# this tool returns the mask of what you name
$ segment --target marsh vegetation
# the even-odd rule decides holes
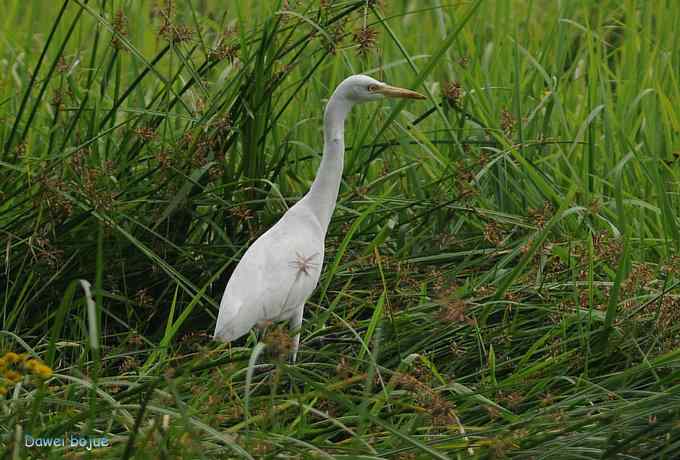
[[[70,433],[107,438],[111,446],[93,451],[98,458],[250,458],[427,459],[431,458],[670,459],[680,457],[680,246],[678,189],[680,146],[680,6],[673,0],[646,1],[419,0],[191,1],[5,0],[0,35],[0,378],[0,442],[3,458],[85,456],[84,450],[24,448],[24,436],[51,438]],[[328,235],[324,274],[306,308],[297,365],[286,362],[290,336],[275,324],[229,346],[209,341],[224,285],[243,251],[307,191],[320,161],[322,107],[337,83],[349,74],[363,73],[428,95],[420,105],[389,102],[357,108],[348,121],[344,179]]]

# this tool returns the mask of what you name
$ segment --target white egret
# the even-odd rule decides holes
[[[296,359],[305,302],[316,287],[321,273],[324,256],[324,242],[328,226],[335,207],[343,170],[344,150],[344,122],[352,107],[356,104],[379,100],[385,97],[397,98],[426,99],[420,94],[413,91],[391,86],[364,75],[353,75],[340,83],[326,105],[323,128],[324,138],[323,156],[316,176],[308,193],[285,213],[281,219],[250,246],[241,259],[228,282],[222,298],[213,339],[226,342],[233,341],[246,334],[258,323],[273,321],[289,321],[290,330],[296,332],[292,346],[292,361]]]

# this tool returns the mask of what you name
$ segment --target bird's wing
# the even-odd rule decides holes
[[[228,283],[221,301],[215,333],[215,337],[224,341],[232,341],[245,334],[260,321],[288,319],[298,308],[302,306],[317,285],[322,268],[323,256],[323,232],[315,217],[293,207],[279,222],[256,240],[246,252],[235,269]]]

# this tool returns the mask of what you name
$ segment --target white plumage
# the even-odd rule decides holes
[[[291,330],[297,330],[301,324],[304,303],[316,287],[320,276],[324,252],[323,231],[317,219],[306,207],[296,205],[287,212],[280,221],[253,243],[244,255],[232,275],[222,298],[215,334],[215,338],[224,341],[232,341],[248,333],[253,326],[262,321],[289,321]]]
[[[390,86],[364,75],[356,75],[347,78],[338,86],[327,104],[324,116],[324,152],[319,169],[309,192],[297,203],[287,211],[281,219],[250,246],[233,272],[223,295],[214,335],[215,340],[233,341],[248,333],[257,323],[265,321],[288,321],[291,330],[296,332],[293,343],[292,358],[295,362],[298,349],[304,304],[316,287],[322,270],[325,236],[336,202],[342,174],[344,155],[344,120],[354,104],[376,100],[386,97],[425,99],[422,95],[412,91]]]

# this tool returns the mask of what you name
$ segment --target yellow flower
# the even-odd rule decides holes
[[[33,371],[34,374],[43,379],[47,379],[51,377],[53,372],[51,368],[48,366],[44,364],[40,363],[38,363]]]
[[[40,364],[40,362],[38,360],[34,359],[29,359],[24,365],[24,366],[28,371],[33,372],[38,364]]]
[[[0,386],[0,396],[4,396],[6,395],[8,391],[6,387],[2,386]]]
[[[0,360],[0,372],[4,377],[6,379],[12,383],[18,382],[24,376],[19,372],[7,367],[10,365],[21,363],[21,368],[28,373],[35,375],[42,379],[48,379],[52,376],[53,372],[51,368],[38,359],[30,357],[26,352],[19,355],[13,352],[7,352]]]
[[[22,374],[16,371],[10,370],[6,371],[5,370],[4,376],[6,379],[13,383],[15,383],[22,379]]]

